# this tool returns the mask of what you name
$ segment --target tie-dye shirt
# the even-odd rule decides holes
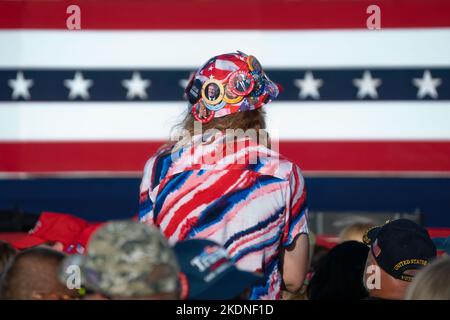
[[[205,143],[200,143],[202,136],[194,136],[191,143],[181,148],[165,147],[158,151],[146,164],[140,190],[140,200],[139,213],[140,221],[158,227],[168,239],[171,244],[190,238],[205,238],[223,245],[238,268],[253,272],[262,272],[265,276],[265,284],[253,287],[250,299],[279,299],[281,295],[281,286],[280,253],[282,248],[291,244],[300,233],[308,233],[306,198],[306,192],[303,178],[298,167],[274,151],[247,138],[239,139],[231,144],[232,148],[225,152],[230,146],[226,141],[226,136],[221,133],[207,138]]]

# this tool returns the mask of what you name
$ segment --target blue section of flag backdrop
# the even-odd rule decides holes
[[[306,181],[308,192],[308,206],[311,211],[323,211],[344,212],[349,211],[414,213],[418,210],[423,213],[425,225],[429,227],[450,227],[450,178],[349,178],[309,177]],[[126,219],[132,217],[138,213],[139,190],[140,178],[86,178],[84,179],[34,179],[0,180],[0,209],[19,208],[26,212],[37,213],[44,210],[71,213],[91,221],[101,221],[115,219]]]
[[[267,73],[272,80],[280,84],[284,90],[277,100],[284,101],[298,101],[305,100],[318,101],[401,100],[450,100],[450,68],[397,68],[393,69],[379,68],[362,69],[268,69]],[[151,85],[146,89],[148,96],[144,101],[176,101],[183,100],[183,93],[184,89],[181,81],[187,79],[192,71],[187,69],[170,70],[154,69],[125,70],[73,69],[62,70],[58,69],[0,69],[0,101],[24,101],[23,97],[13,99],[9,80],[14,79],[19,71],[23,72],[25,78],[33,80],[33,85],[29,88],[30,98],[26,101],[143,101],[139,97],[135,97],[131,100],[127,99],[127,89],[123,86],[122,81],[131,79],[133,72],[137,71],[143,79],[151,81]],[[69,90],[64,84],[65,80],[74,78],[75,72],[81,72],[84,79],[92,80],[93,84],[89,89],[89,99],[83,99],[77,96],[74,100],[69,99]],[[315,79],[321,79],[323,82],[319,89],[320,98],[315,100],[310,97],[304,99],[299,96],[300,89],[295,84],[295,80],[303,79],[307,71],[311,71]],[[358,88],[353,83],[354,79],[361,79],[365,71],[370,71],[372,78],[383,81],[376,89],[378,95],[377,99],[366,95],[362,100],[357,97]],[[422,79],[426,70],[430,71],[433,79],[439,79],[440,83],[436,88],[438,96],[434,98],[429,95],[422,98],[418,98],[418,87],[413,84],[413,79]]]

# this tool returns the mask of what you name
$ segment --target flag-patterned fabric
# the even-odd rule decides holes
[[[228,0],[225,12],[220,1],[176,0],[155,2],[133,0],[99,1],[79,0],[77,4],[80,11],[80,30],[69,30],[66,22],[71,16],[67,9],[74,4],[69,1],[0,1],[0,176],[19,177],[36,174],[79,175],[139,175],[150,149],[154,152],[168,137],[168,129],[187,106],[183,93],[190,75],[210,57],[223,53],[239,50],[257,57],[272,80],[284,89],[268,109],[268,127],[279,135],[281,151],[295,162],[301,162],[306,175],[443,176],[449,175],[450,120],[450,1],[444,0],[378,1],[381,29],[369,30],[366,23],[371,16],[367,9],[375,4],[371,0],[292,1],[282,0],[250,1]],[[225,70],[231,66],[219,63]]]
[[[256,56],[272,80],[283,88],[276,100],[263,107],[267,113],[267,126],[272,137],[278,136],[281,153],[300,166],[308,184],[310,210],[324,212],[422,212],[426,225],[439,227],[450,223],[450,201],[450,0],[331,0],[327,1],[307,0],[227,0],[224,8],[224,1],[184,0],[151,1],[133,0],[103,0],[16,1],[0,0],[0,207],[37,211],[43,209],[80,214],[84,219],[101,220],[132,217],[137,210],[135,197],[144,166],[149,156],[169,139],[170,129],[188,108],[183,95],[191,74],[209,58],[222,53],[240,51]],[[67,22],[74,22],[74,5],[78,6],[80,29],[69,29]],[[367,22],[374,21],[374,7],[378,7],[379,29],[369,29]]]
[[[305,184],[298,166],[284,158],[275,151],[247,137],[236,138],[232,143],[232,152],[226,152],[229,141],[225,134],[218,132],[214,134],[193,136],[191,143],[180,147],[170,146],[163,148],[147,161],[140,190],[140,221],[158,227],[169,240],[171,244],[187,239],[204,238],[215,241],[223,245],[238,268],[254,272],[262,272],[265,276],[265,284],[252,289],[251,299],[280,299],[282,278],[280,268],[280,255],[282,248],[290,245],[300,233],[308,233],[306,195]]]
[[[238,51],[235,53],[228,53],[219,55],[212,58],[194,74],[186,88],[186,95],[190,103],[193,115],[203,122],[211,121],[214,118],[222,117],[233,113],[258,109],[259,108],[275,99],[279,93],[279,89],[277,85],[271,81],[259,62],[256,57]],[[210,115],[204,119],[199,118],[198,111],[202,109]],[[212,87],[212,91],[208,93],[208,87]]]

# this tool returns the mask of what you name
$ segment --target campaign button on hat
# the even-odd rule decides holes
[[[259,71],[252,71],[251,74],[253,76],[255,84],[254,85],[253,91],[251,93],[252,96],[260,96],[264,91],[265,87],[265,83],[264,79],[262,75]]]
[[[251,72],[252,71],[257,71],[263,73],[262,67],[260,63],[257,59],[257,58],[251,55],[249,55],[247,60],[248,66]]]
[[[202,97],[206,104],[210,105],[216,105],[221,103],[223,99],[224,94],[224,90],[223,86],[221,82],[215,79],[210,79],[204,83],[202,87]]]
[[[196,121],[198,121],[202,123],[206,123],[211,121],[214,118],[215,112],[208,109],[205,105],[202,99],[200,101],[192,106],[192,113]]]
[[[237,95],[232,92],[231,91],[228,84],[224,86],[224,92],[225,90],[224,98],[223,98],[226,103],[233,104],[239,103],[243,98],[243,96],[241,96]]]
[[[226,104],[226,103],[223,99],[223,101],[216,105],[209,105],[209,104],[205,102],[204,104],[207,109],[211,111],[217,111],[223,108]]]
[[[254,81],[253,76],[249,73],[245,71],[239,70],[231,74],[228,83],[230,91],[237,95],[241,96],[245,96],[249,94],[253,89],[254,85]]]

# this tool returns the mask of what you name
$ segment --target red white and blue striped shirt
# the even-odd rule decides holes
[[[220,133],[203,139],[204,143],[200,143],[202,136],[194,136],[191,143],[181,148],[167,147],[163,148],[147,161],[140,189],[141,194],[139,212],[140,221],[158,227],[168,239],[171,244],[187,239],[202,238],[213,240],[223,245],[238,268],[253,272],[262,272],[265,276],[265,285],[253,287],[250,299],[279,299],[281,295],[281,287],[280,252],[282,248],[291,244],[300,233],[308,233],[306,195],[304,180],[298,167],[272,150],[245,137],[234,141],[231,153],[225,151],[228,146],[226,135]]]

